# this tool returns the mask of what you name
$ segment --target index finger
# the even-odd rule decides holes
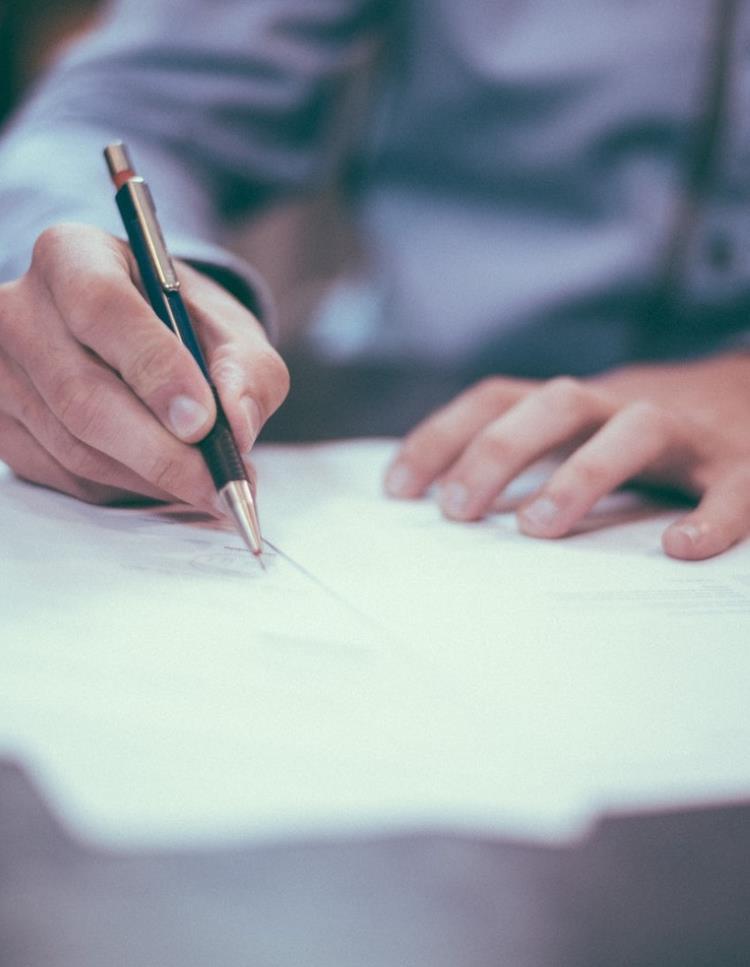
[[[283,402],[289,390],[289,373],[281,357],[270,344],[264,328],[252,313],[220,285],[190,266],[181,264],[178,268],[188,308],[199,329],[201,342],[210,372],[241,451],[248,453],[263,424]]]
[[[522,380],[493,377],[475,384],[425,420],[406,436],[386,474],[385,488],[392,497],[419,497],[433,481],[453,464],[480,430],[510,408],[534,384]]]
[[[196,442],[208,432],[215,419],[215,408],[211,392],[197,364],[188,351],[161,321],[135,285],[135,263],[126,245],[98,230],[73,226],[59,226],[42,234],[35,248],[35,263],[53,302],[72,336],[118,373],[164,426],[184,442]]]

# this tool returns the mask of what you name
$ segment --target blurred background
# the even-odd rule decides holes
[[[279,204],[236,229],[225,245],[254,265],[264,277],[275,300],[278,324],[277,344],[292,374],[292,390],[284,405],[265,426],[262,439],[279,441],[327,439],[354,436],[398,436],[463,388],[465,380],[439,372],[418,372],[410,368],[344,362],[336,347],[344,332],[356,329],[371,310],[356,285],[366,258],[335,184],[328,186],[314,196]],[[0,135],[26,97],[67,49],[94,27],[107,6],[106,0],[0,0]],[[354,77],[341,122],[358,115],[367,99],[369,77]],[[335,321],[325,355],[314,350],[316,337],[308,334]],[[309,338],[299,338],[304,330]]]
[[[2,124],[29,88],[72,41],[82,35],[94,24],[98,11],[102,6],[101,0],[0,0],[0,124]]]
[[[282,348],[299,330],[319,302],[340,266],[351,263],[356,251],[352,232],[341,213],[335,190],[331,189],[318,197],[279,206],[227,240],[229,246],[254,264],[266,278],[276,299],[281,323]],[[94,26],[105,3],[100,0],[0,0],[0,130],[5,126],[15,109],[67,48]],[[317,244],[322,237],[326,245]]]

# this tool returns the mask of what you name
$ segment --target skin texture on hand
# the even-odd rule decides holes
[[[47,229],[37,240],[30,268],[22,278],[0,287],[0,457],[21,477],[97,504],[144,499],[179,500],[209,511],[215,510],[216,491],[195,443],[208,433],[216,416],[211,391],[191,355],[153,312],[142,292],[134,257],[125,243],[92,227],[70,224]],[[286,366],[268,342],[260,323],[224,289],[187,265],[178,265],[183,296],[191,313],[209,368],[241,450],[247,455],[264,422],[282,402],[289,388]]]
[[[405,498],[421,497],[433,484],[444,516],[457,521],[475,521],[492,512],[507,485],[530,465],[546,455],[564,450],[567,456],[538,491],[522,503],[517,512],[520,529],[533,537],[558,538],[570,533],[600,499],[626,482],[634,481],[676,489],[698,500],[697,507],[665,530],[662,543],[667,555],[693,561],[722,553],[750,532],[750,354],[737,354],[679,365],[631,367],[586,382],[564,377],[541,383],[493,376],[473,386],[423,422],[407,436],[386,475],[385,486],[391,496]]]

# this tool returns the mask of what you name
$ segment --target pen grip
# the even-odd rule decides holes
[[[211,386],[217,411],[217,418],[210,432],[198,444],[218,491],[231,481],[248,480],[248,475],[243,461],[236,444],[227,418],[220,403],[216,389]]]

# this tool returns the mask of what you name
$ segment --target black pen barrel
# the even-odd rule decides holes
[[[104,155],[116,190],[116,201],[148,300],[157,316],[168,326],[192,356],[209,386],[215,404],[216,418],[210,431],[197,445],[228,512],[233,518],[248,549],[260,559],[263,547],[252,485],[206,362],[180,291],[180,284],[157,219],[155,204],[147,184],[135,171],[126,147],[122,142],[114,142],[105,148]]]
[[[157,316],[182,342],[195,360],[210,387],[216,407],[217,417],[211,430],[197,445],[201,451],[217,490],[221,490],[227,483],[249,479],[244,463],[236,445],[229,423],[210,375],[206,361],[179,291],[165,291],[151,263],[147,242],[133,208],[131,196],[127,184],[117,192],[116,199],[148,300]]]
[[[205,359],[198,343],[184,303],[179,292],[163,292],[170,317],[169,325],[177,334],[198,364],[212,392],[217,414],[215,423],[208,435],[197,444],[202,453],[218,491],[229,482],[249,479],[241,456],[239,452],[215,385],[211,379]]]

